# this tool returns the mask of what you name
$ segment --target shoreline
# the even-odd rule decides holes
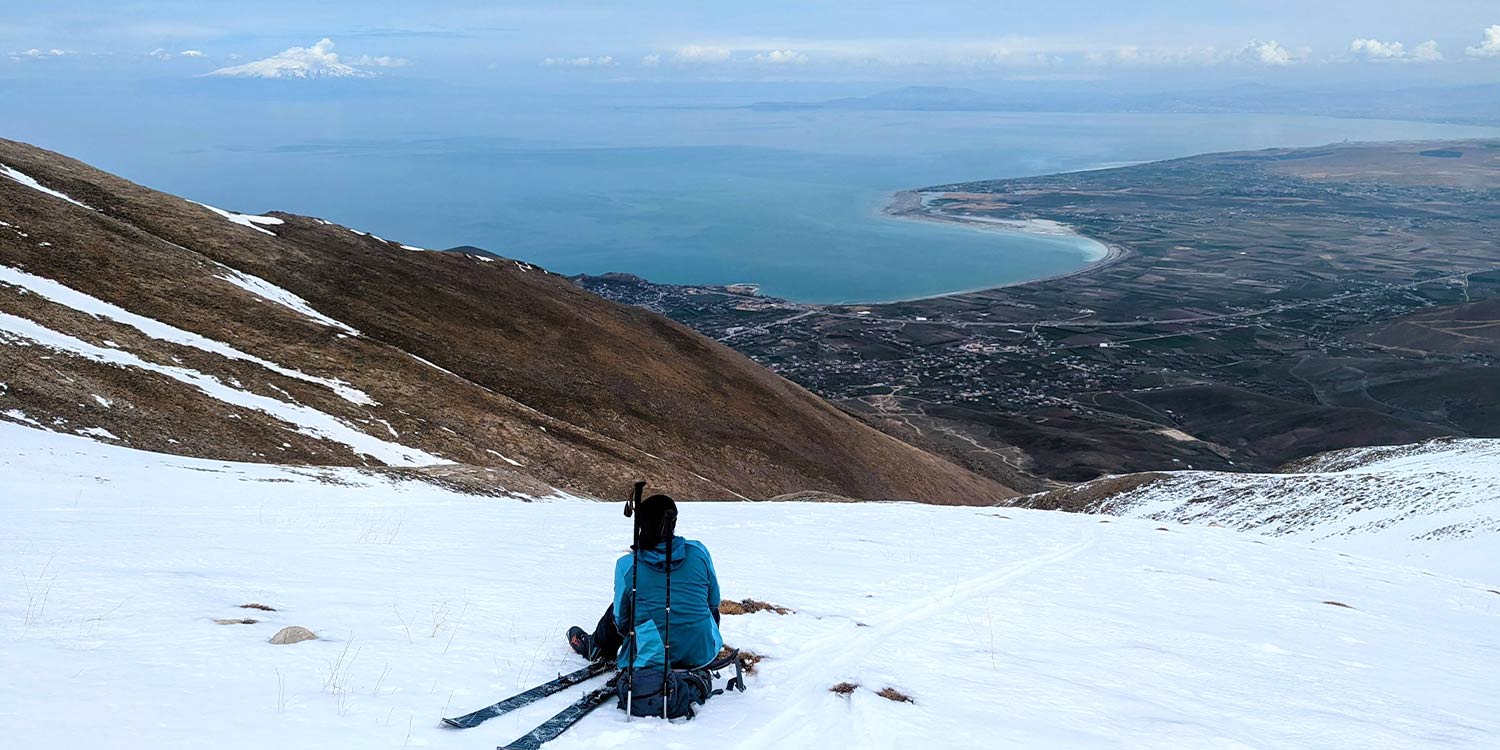
[[[1067,279],[1092,273],[1122,262],[1134,254],[1130,249],[1080,233],[1069,225],[1054,221],[1041,219],[996,219],[960,216],[929,209],[918,191],[905,190],[894,193],[881,210],[882,214],[894,218],[959,225],[982,230],[1056,237],[1065,236],[1081,237],[1099,244],[1106,249],[1103,256],[1073,271],[1033,279],[964,290],[891,301],[867,303],[849,303],[841,306],[873,306],[916,302],[983,293],[987,291]]]

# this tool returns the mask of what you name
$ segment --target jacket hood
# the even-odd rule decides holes
[[[666,542],[654,548],[648,549],[640,552],[640,562],[656,570],[666,572]],[[676,570],[684,564],[686,556],[687,540],[681,536],[674,536],[671,541],[672,570]]]

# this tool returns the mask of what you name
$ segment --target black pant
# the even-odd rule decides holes
[[[610,661],[615,660],[623,641],[623,636],[618,630],[615,620],[612,605],[605,610],[592,636],[594,645],[597,650],[595,659]]]

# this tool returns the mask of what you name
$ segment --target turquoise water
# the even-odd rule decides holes
[[[624,271],[672,283],[758,283],[766,294],[806,301],[886,301],[1018,282],[1075,270],[1098,256],[1098,245],[1072,238],[1021,235],[885,217],[878,211],[894,191],[937,183],[1082,169],[1220,150],[1322,144],[1344,140],[1382,140],[1500,135],[1496,129],[1419,123],[1284,116],[951,113],[929,112],[762,112],[743,109],[672,109],[553,103],[493,112],[461,126],[432,127],[409,115],[389,135],[372,126],[256,130],[220,128],[214,118],[235,118],[235,110],[203,115],[164,142],[96,161],[140,182],[236,210],[256,212],[275,209],[318,216],[426,248],[473,244],[563,273]],[[296,122],[298,108],[317,104],[283,103],[282,121]],[[198,144],[193,133],[216,132]]]

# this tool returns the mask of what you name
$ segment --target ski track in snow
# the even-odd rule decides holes
[[[745,692],[715,697],[692,722],[631,721],[607,704],[547,749],[777,747],[1098,749],[1261,748],[1492,748],[1499,735],[1500,596],[1484,585],[1296,542],[1207,528],[1018,509],[929,507],[909,504],[683,503],[680,530],[711,548],[726,598],[756,597],[797,611],[724,617],[725,642],[766,656]],[[529,503],[468,496],[357,470],[239,464],[148,453],[0,423],[0,495],[7,499],[0,531],[0,643],[9,680],[0,680],[0,734],[8,747],[143,750],[211,745],[217,750],[284,748],[489,748],[517,738],[591,687],[596,680],[470,730],[444,729],[438,719],[478,708],[581,665],[563,642],[568,624],[592,624],[608,601],[611,573],[630,533],[617,505],[566,499]],[[265,641],[287,624],[310,627],[323,639],[287,647]],[[896,704],[874,694],[889,685],[916,701]],[[847,698],[828,690],[846,679],[861,686]],[[217,625],[229,617],[254,617],[257,625]],[[276,613],[238,608],[252,601],[274,606]]]
[[[0,164],[0,175],[8,178],[22,185],[89,210],[97,210],[92,207],[56,190],[46,187],[33,178],[7,165]]]
[[[212,376],[189,368],[156,364],[121,350],[95,346],[80,339],[63,334],[24,318],[0,312],[0,340],[19,339],[20,343],[38,345],[104,363],[137,368],[161,374],[188,385],[219,401],[259,411],[295,425],[300,433],[347,446],[356,453],[366,455],[394,466],[419,466],[452,463],[430,453],[374,437],[329,414],[307,406],[285,402],[232,387]]]
[[[231,359],[250,362],[287,377],[326,387],[340,397],[357,405],[374,406],[379,404],[362,391],[341,380],[313,376],[243,352],[225,343],[183,330],[149,317],[141,316],[52,280],[25,272],[10,266],[0,265],[0,283],[9,284],[37,294],[55,303],[98,317],[106,318],[134,328],[149,337],[199,349]]]

